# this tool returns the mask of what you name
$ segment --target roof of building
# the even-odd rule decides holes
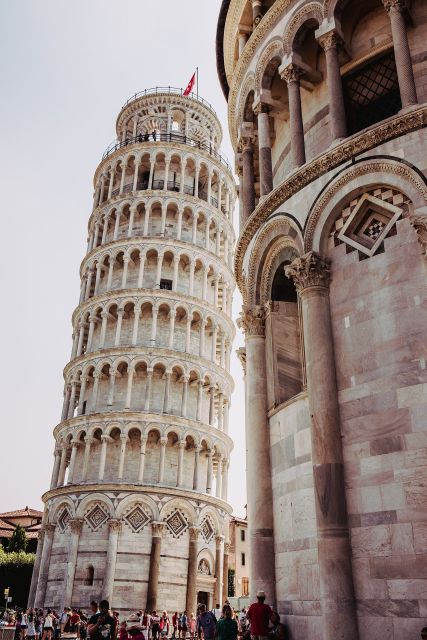
[[[224,58],[224,34],[225,24],[230,3],[230,0],[222,0],[217,26],[216,41],[216,55],[217,71],[222,90],[227,101],[228,98],[229,90],[229,85],[226,76]]]
[[[19,510],[0,513],[0,519],[6,519],[20,517],[42,518],[43,512],[30,508],[27,506],[23,509],[19,509]]]
[[[247,519],[243,518],[239,518],[239,517],[234,516],[231,518],[231,522],[235,522],[242,525],[247,526]]]

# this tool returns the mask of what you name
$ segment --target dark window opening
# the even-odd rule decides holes
[[[245,540],[245,531],[243,528],[241,531],[241,541],[244,542]]]
[[[348,135],[353,134],[394,115],[402,108],[394,53],[390,52],[360,67],[343,78],[343,88],[347,119]]]
[[[94,568],[93,566],[89,566],[86,571],[85,585],[88,586],[92,586],[94,581]]]
[[[172,290],[172,280],[166,279],[161,279],[160,284],[160,289],[168,290]]]
[[[285,267],[290,263],[288,262],[283,262],[279,267],[276,272],[273,280],[271,292],[271,297],[272,301],[293,302],[297,302],[297,293],[293,281],[285,275]]]
[[[86,409],[87,401],[85,400],[82,405],[82,415],[85,415],[86,413]]]
[[[242,553],[241,556],[241,566],[245,566],[245,553]]]

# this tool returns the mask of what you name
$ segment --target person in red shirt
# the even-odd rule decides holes
[[[249,608],[246,614],[251,626],[250,629],[251,638],[254,640],[267,640],[269,629],[269,622],[274,618],[274,613],[270,606],[265,603],[266,593],[261,590],[257,592],[257,602],[252,604]]]

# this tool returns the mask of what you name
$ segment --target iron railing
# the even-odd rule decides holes
[[[125,103],[122,108],[123,109],[129,104],[140,97],[153,95],[164,94],[169,94],[174,95],[183,96],[184,92],[183,88],[178,88],[169,86],[167,87],[157,87],[146,89],[137,93],[130,97]],[[194,99],[201,103],[212,111],[216,116],[216,113],[212,105],[201,97],[197,93],[191,92],[187,97]]]
[[[102,161],[113,153],[118,150],[133,144],[141,144],[155,141],[166,142],[173,142],[186,145],[206,152],[222,163],[231,171],[231,168],[227,160],[220,154],[216,151],[212,144],[202,141],[195,140],[178,132],[162,133],[151,132],[151,133],[139,134],[138,136],[126,138],[124,141],[115,141],[111,143],[102,156]]]

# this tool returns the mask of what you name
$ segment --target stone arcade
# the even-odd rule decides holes
[[[118,141],[107,150],[94,176],[95,195],[86,256],[81,265],[81,296],[73,317],[73,345],[71,359],[66,367],[62,420],[55,429],[54,466],[50,490],[44,495],[45,511],[28,604],[59,609],[64,605],[87,607],[90,598],[108,598],[121,613],[144,608],[195,611],[198,600],[211,606],[222,599],[228,562],[228,529],[227,478],[232,441],[228,435],[228,413],[233,383],[228,370],[234,329],[231,317],[232,296],[235,285],[232,269],[233,230],[232,214],[236,197],[232,172],[218,151],[223,132],[211,106],[196,96],[183,97],[181,91],[168,88],[144,91],[127,101],[117,119]]]
[[[263,587],[286,618],[292,640],[417,640],[427,621],[426,594],[427,586],[427,319],[426,314],[427,174],[427,2],[418,0],[222,0],[217,33],[218,74],[228,102],[229,126],[240,182],[240,236],[236,247],[235,274],[244,302],[241,320],[246,346],[239,351],[251,410],[247,412],[248,523],[251,594]]]

